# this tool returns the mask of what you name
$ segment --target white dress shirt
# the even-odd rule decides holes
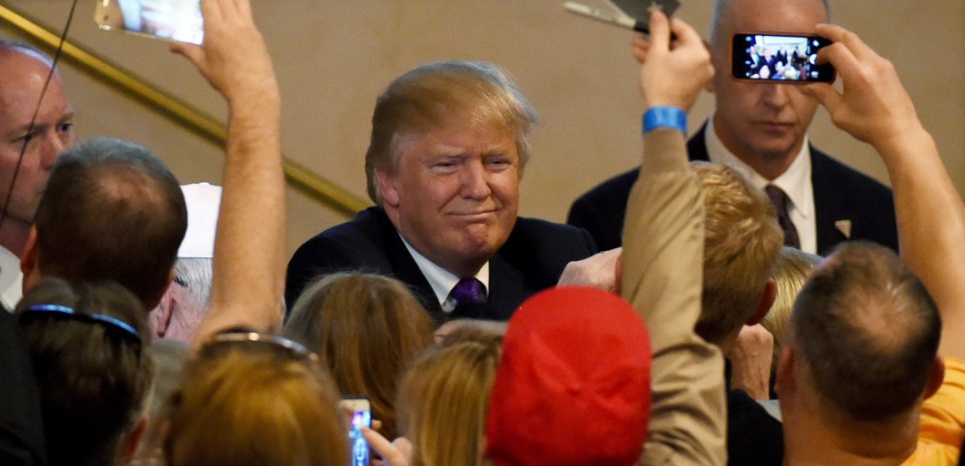
[[[421,271],[426,278],[434,292],[444,312],[448,313],[452,311],[455,307],[446,303],[449,294],[462,277],[457,276],[434,263],[417,251],[400,235],[403,243],[415,261]],[[480,270],[476,273],[475,277],[485,286],[488,295],[489,281],[489,262],[486,262]]]
[[[726,164],[745,176],[751,183],[762,191],[769,184],[773,184],[785,192],[789,199],[788,213],[799,235],[801,251],[817,254],[816,214],[814,205],[813,186],[811,182],[812,167],[808,136],[805,137],[800,151],[786,171],[772,181],[766,179],[728,150],[717,136],[713,123],[713,115],[709,120],[710,131],[706,131],[706,144],[710,161]]]

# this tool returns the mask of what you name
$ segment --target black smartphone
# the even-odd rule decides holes
[[[736,79],[780,83],[834,82],[836,74],[834,69],[829,63],[821,64],[816,63],[817,53],[821,48],[831,44],[829,40],[819,36],[805,35],[751,33],[742,33],[733,35],[732,46],[732,77]]]
[[[370,453],[369,446],[361,431],[362,427],[371,428],[371,409],[369,399],[362,397],[346,397],[341,400],[340,405],[350,420],[348,437],[351,450],[351,466],[370,466]]]
[[[106,30],[116,30],[166,40],[200,44],[203,38],[203,21],[200,6],[200,0],[97,0],[94,19],[99,28]]]

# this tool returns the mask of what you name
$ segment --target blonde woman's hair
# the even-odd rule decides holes
[[[317,363],[299,359],[279,348],[266,344],[222,344],[215,350],[202,349],[198,357],[187,365],[183,382],[171,397],[167,416],[168,430],[164,442],[164,452],[167,464],[171,466],[231,465],[236,466],[311,466],[322,465],[341,466],[349,464],[347,430],[337,411],[337,394],[331,383],[322,373]]]
[[[389,439],[398,435],[395,408],[399,380],[408,365],[432,343],[433,323],[425,310],[404,284],[392,278],[364,273],[337,273],[325,276],[307,287],[293,307],[292,314],[283,331],[284,335],[300,342],[319,355],[341,393],[363,395],[370,399],[373,418],[382,421],[381,433]]]
[[[402,381],[398,406],[403,432],[411,441],[414,448],[410,466],[477,466],[490,464],[482,458],[482,441],[485,430],[485,417],[499,357],[499,339],[487,338],[456,341],[448,340],[444,345],[431,348],[409,370]]]

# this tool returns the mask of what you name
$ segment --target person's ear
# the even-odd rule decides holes
[[[616,259],[614,274],[615,276],[615,280],[613,293],[620,296],[622,291],[622,281],[623,265],[622,252]]]
[[[709,79],[704,86],[705,90],[710,93],[714,93],[715,91],[714,79]],[[713,49],[711,44],[706,40],[702,40],[703,44],[709,53],[713,56]],[[721,71],[715,69],[715,74]]]
[[[166,284],[161,291],[151,302],[145,303],[147,309],[152,309],[156,308],[159,304],[162,298],[167,292],[171,285],[175,277],[175,271],[173,267],[172,267],[169,273]]]
[[[793,392],[796,388],[795,367],[795,361],[796,357],[791,345],[785,345],[782,349],[779,359],[777,368],[776,381],[774,390],[780,396]]]
[[[374,173],[376,182],[383,199],[383,204],[393,207],[398,207],[400,198],[396,185],[396,177],[393,175],[383,171],[376,169]]]
[[[123,441],[121,452],[121,460],[118,464],[129,464],[137,452],[140,443],[148,427],[148,416],[146,415],[142,415],[136,426],[126,435]]]
[[[38,282],[40,278],[40,273],[38,264],[40,252],[38,248],[37,235],[37,230],[34,224],[30,229],[26,243],[23,252],[21,256],[20,269],[23,275],[23,280],[22,289],[24,294]]]
[[[749,317],[745,323],[746,325],[751,326],[759,324],[769,312],[776,298],[777,288],[775,279],[772,277],[767,280],[754,313]]]
[[[937,353],[936,355],[931,368],[927,385],[924,392],[924,400],[935,394],[941,386],[944,378],[945,370],[944,360]]]
[[[171,284],[169,284],[168,289],[162,297],[158,305],[150,314],[150,324],[157,338],[164,338],[170,325],[171,320],[174,313],[174,309],[177,304],[171,288]]]

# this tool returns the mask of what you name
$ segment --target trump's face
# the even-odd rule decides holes
[[[393,173],[379,172],[375,173],[384,199],[383,206],[387,214],[406,241],[425,257],[457,276],[472,276],[505,243],[516,221],[519,200],[520,162],[514,130],[497,125],[451,125],[403,136],[397,147],[397,158]]]

